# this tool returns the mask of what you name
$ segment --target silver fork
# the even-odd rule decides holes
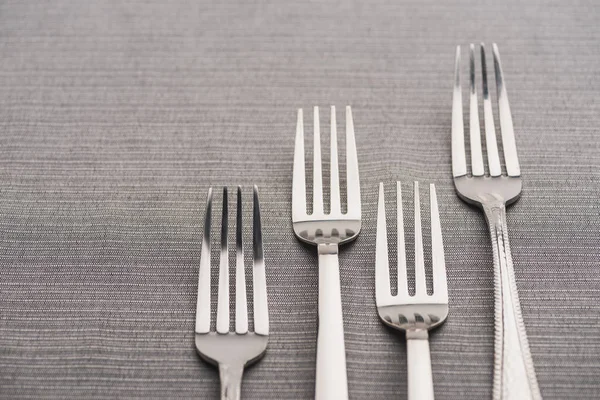
[[[427,294],[418,181],[414,183],[415,252],[415,294],[411,296],[408,289],[404,226],[402,206],[401,184],[397,181],[397,205],[398,279],[397,295],[391,295],[386,219],[383,183],[380,183],[377,225],[376,248],[376,302],[379,316],[386,325],[406,332],[408,367],[408,400],[434,400],[434,394],[428,336],[428,331],[440,325],[446,320],[448,313],[448,295],[443,243],[435,187],[430,184],[430,200],[433,291],[431,295]]]
[[[254,332],[249,332],[248,321],[246,287],[242,233],[242,190],[238,186],[237,193],[236,239],[236,289],[235,332],[229,332],[230,317],[229,300],[228,220],[228,203],[227,188],[223,188],[223,201],[221,233],[221,241],[216,332],[211,332],[211,293],[210,289],[211,239],[212,188],[209,190],[205,214],[204,229],[200,263],[195,332],[195,342],[197,351],[203,359],[219,367],[221,386],[221,400],[239,400],[244,367],[260,359],[265,353],[268,341],[269,327],[266,283],[258,189],[255,185],[253,191],[253,288]]]
[[[506,218],[506,207],[519,199],[522,187],[521,176],[515,141],[512,119],[497,45],[493,44],[494,65],[498,99],[498,109],[506,173],[502,172],[496,140],[496,135],[488,87],[484,45],[481,43],[481,54],[485,140],[487,149],[488,169],[487,174],[484,167],[478,111],[477,91],[475,85],[475,46],[470,44],[470,121],[471,173],[467,172],[460,77],[460,45],[456,51],[455,74],[452,115],[452,167],[456,191],[462,199],[483,209],[490,231],[492,241],[495,285],[495,361],[493,395],[494,399],[541,399],[521,312],[508,238]]]
[[[327,215],[324,210],[321,159],[319,114],[318,107],[314,107],[314,145],[313,188],[313,214],[307,214],[306,200],[303,115],[302,108],[298,110],[293,176],[292,219],[294,232],[300,240],[317,246],[319,265],[319,329],[317,341],[317,355],[315,396],[317,400],[348,399],[346,364],[338,255],[338,246],[356,238],[361,228],[361,205],[358,164],[352,115],[350,107],[346,106],[346,151],[347,173],[347,212],[342,214],[341,205],[338,166],[336,117],[335,107],[331,106],[331,210]]]

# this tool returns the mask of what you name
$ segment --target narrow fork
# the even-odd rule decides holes
[[[488,176],[485,172],[478,112],[477,91],[475,85],[475,46],[470,44],[470,117],[471,173],[468,175],[465,148],[460,73],[460,45],[456,51],[452,117],[452,165],[455,187],[458,194],[464,201],[482,208],[488,224],[492,241],[495,285],[495,359],[493,396],[494,400],[525,399],[541,399],[520,306],[509,243],[506,219],[506,206],[516,202],[520,196],[522,187],[521,176],[515,141],[512,118],[505,86],[498,48],[493,44],[494,65],[497,89],[499,118],[506,169],[506,174],[502,174],[493,116],[488,87],[484,45],[481,44],[482,79],[483,89],[483,104],[488,165]]]
[[[203,240],[201,253],[198,288],[195,335],[196,348],[201,357],[210,363],[218,365],[220,373],[222,400],[240,400],[241,384],[244,367],[254,363],[264,355],[267,346],[269,330],[267,295],[258,188],[254,185],[253,194],[253,268],[254,332],[249,332],[248,325],[246,286],[242,237],[242,190],[238,186],[237,193],[236,239],[236,289],[235,332],[229,332],[229,320],[230,316],[229,303],[228,216],[228,203],[227,188],[223,188],[223,201],[221,233],[221,245],[216,332],[211,332],[211,306],[210,283],[212,190],[209,189],[205,215]]]
[[[388,326],[406,332],[408,365],[408,400],[434,400],[434,394],[428,335],[428,331],[440,325],[446,320],[448,313],[448,292],[442,235],[435,186],[430,184],[431,245],[432,257],[433,294],[427,294],[418,181],[414,183],[415,252],[415,294],[411,296],[408,289],[404,226],[402,203],[401,184],[397,181],[397,206],[398,280],[397,295],[391,294],[384,189],[383,183],[380,183],[377,223],[376,250],[376,303],[380,319]]]
[[[342,214],[341,207],[337,144],[337,131],[335,107],[331,106],[331,209],[329,214],[324,214],[321,160],[319,114],[318,106],[314,108],[314,140],[313,211],[311,215],[307,213],[306,202],[304,143],[303,114],[302,109],[298,110],[293,176],[292,219],[294,232],[300,240],[317,246],[319,262],[319,329],[317,341],[317,356],[315,396],[317,400],[348,399],[346,364],[338,255],[339,245],[355,239],[361,228],[361,205],[358,166],[353,121],[350,107],[346,106],[346,151],[347,173],[347,212]]]

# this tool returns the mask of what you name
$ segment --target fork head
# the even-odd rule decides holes
[[[421,225],[421,217],[418,182],[414,182],[415,256],[415,290],[414,295],[410,295],[407,282],[407,270],[402,203],[401,184],[397,181],[397,196],[398,280],[397,294],[393,296],[391,291],[384,193],[384,185],[380,182],[377,224],[376,249],[376,302],[380,318],[387,325],[396,329],[411,331],[421,331],[433,328],[444,322],[448,314],[448,295],[445,263],[441,229],[435,186],[430,184],[431,247],[432,257],[432,272],[433,294],[427,294],[422,232]]]
[[[267,295],[258,189],[254,185],[253,194],[253,276],[254,332],[249,332],[243,243],[242,236],[242,190],[238,186],[237,193],[236,236],[235,303],[235,332],[230,332],[229,287],[228,220],[228,203],[227,188],[223,188],[223,199],[221,233],[221,246],[219,270],[216,331],[211,331],[211,291],[210,287],[211,251],[211,220],[213,196],[212,188],[209,189],[205,215],[199,275],[195,335],[196,348],[201,357],[212,364],[243,366],[260,359],[266,350],[269,330]]]
[[[483,156],[479,117],[479,108],[475,80],[475,46],[470,44],[470,119],[469,117],[471,167],[468,171],[465,149],[465,137],[463,119],[462,97],[460,79],[460,45],[456,50],[452,116],[452,165],[455,187],[460,197],[467,202],[480,206],[485,203],[499,202],[509,204],[518,200],[522,187],[520,168],[517,153],[512,119],[497,45],[493,43],[493,52],[499,119],[506,173],[502,171],[496,136],[494,120],[488,87],[485,48],[482,42],[480,49],[485,139],[487,154],[487,172]]]
[[[335,107],[331,106],[331,153],[330,162],[331,182],[330,194],[331,204],[329,213],[325,213],[324,208],[322,174],[321,157],[319,111],[318,107],[314,107],[314,139],[313,152],[314,156],[313,173],[313,210],[311,214],[307,214],[304,144],[303,109],[298,110],[294,159],[292,202],[292,219],[294,232],[299,239],[305,242],[313,244],[340,244],[354,239],[358,234],[361,228],[361,203],[358,164],[352,114],[350,106],[346,106],[346,149],[347,213],[342,213],[341,206],[337,141],[337,131]]]

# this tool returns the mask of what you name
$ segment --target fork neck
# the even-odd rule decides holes
[[[241,396],[241,387],[244,365],[235,365],[219,364],[220,379],[221,385],[221,400],[240,400]]]
[[[406,332],[406,340],[428,340],[429,338],[428,331],[425,327],[420,329],[407,329]]]
[[[337,255],[338,253],[339,247],[337,243],[321,243],[317,245],[318,254],[321,255]]]
[[[506,213],[506,203],[502,200],[487,202],[482,205],[483,210],[490,228],[498,228],[501,232],[504,225],[504,221]]]

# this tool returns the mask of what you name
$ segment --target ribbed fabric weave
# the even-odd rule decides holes
[[[296,109],[303,106],[308,139],[312,136],[311,107],[320,104],[324,145],[329,127],[328,105],[337,105],[340,137],[345,104],[353,106],[362,187],[363,230],[355,243],[342,248],[340,257],[350,398],[378,400],[406,397],[406,350],[402,336],[385,328],[377,317],[374,301],[374,255],[377,184],[384,181],[392,207],[394,181],[404,181],[408,200],[412,180],[437,184],[449,279],[450,315],[446,324],[430,336],[436,396],[442,400],[491,398],[493,357],[493,311],[492,250],[482,213],[460,201],[452,188],[450,156],[451,98],[455,45],[463,45],[463,82],[467,82],[467,44],[483,42],[499,44],[513,117],[524,182],[523,198],[508,210],[509,231],[523,313],[542,394],[545,399],[593,399],[600,393],[600,268],[599,67],[600,16],[596,2],[433,0],[287,2],[275,1],[4,1],[0,7],[0,399],[122,399],[219,398],[218,372],[195,355],[193,330],[204,205],[208,187],[244,185],[247,212],[251,209],[250,185],[260,186],[272,334],[266,358],[245,373],[243,399],[310,399],[314,394],[317,317],[317,261],[315,249],[299,244],[291,228],[291,185]],[[248,239],[251,218],[245,217]]]

